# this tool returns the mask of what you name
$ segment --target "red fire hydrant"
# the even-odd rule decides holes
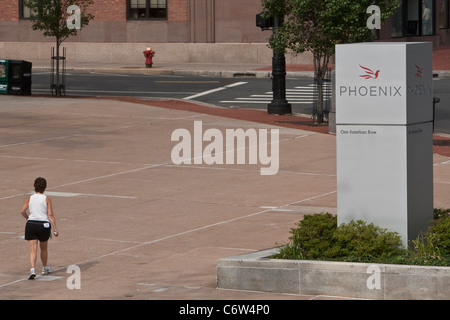
[[[151,68],[153,63],[152,60],[153,56],[155,55],[155,51],[154,51],[149,47],[147,47],[145,51],[143,53],[146,59],[146,61],[145,63],[147,68]]]

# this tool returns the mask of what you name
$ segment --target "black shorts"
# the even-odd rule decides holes
[[[25,240],[36,240],[36,239],[42,242],[48,241],[50,237],[51,229],[50,223],[46,221],[42,221],[28,220],[26,224],[25,231]]]

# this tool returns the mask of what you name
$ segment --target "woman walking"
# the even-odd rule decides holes
[[[29,197],[23,206],[21,212],[22,215],[27,221],[25,229],[25,240],[28,240],[29,245],[30,261],[31,268],[28,279],[34,279],[36,276],[37,247],[39,242],[41,252],[40,255],[43,267],[42,274],[47,274],[50,272],[50,268],[47,264],[48,256],[48,242],[50,235],[52,226],[55,237],[59,235],[56,226],[55,217],[53,213],[52,204],[51,200],[44,194],[47,184],[46,180],[40,177],[35,179],[34,186],[36,193]],[[30,215],[27,214],[27,209],[29,209]]]

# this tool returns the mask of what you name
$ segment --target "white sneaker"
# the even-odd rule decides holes
[[[35,268],[31,268],[33,269],[30,269],[30,271],[28,279],[32,280],[33,279],[36,277]]]
[[[48,275],[46,274],[50,273],[50,267],[48,266],[44,266],[46,267],[43,267],[42,271],[42,275]]]

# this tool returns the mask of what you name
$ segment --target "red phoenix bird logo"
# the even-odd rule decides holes
[[[423,77],[423,68],[420,68],[420,67],[416,65],[417,72],[416,77],[419,78]]]
[[[368,68],[364,67],[360,65],[360,66],[365,72],[365,74],[364,75],[360,75],[360,77],[367,79],[377,79],[379,75],[380,70],[378,70],[375,72],[372,70]]]

